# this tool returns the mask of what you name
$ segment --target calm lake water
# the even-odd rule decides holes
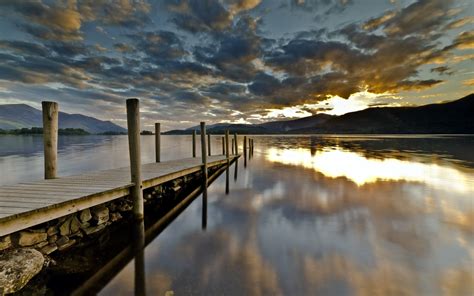
[[[238,176],[234,181],[234,166],[231,170],[230,194],[225,195],[225,173],[208,188],[207,213],[207,229],[201,229],[202,202],[199,197],[146,247],[144,256],[146,290],[149,295],[161,295],[170,290],[176,295],[471,295],[474,291],[474,136],[254,136],[256,151],[245,167],[242,158],[238,163]],[[72,136],[60,138],[58,175],[67,175],[128,165],[128,145],[126,136]],[[0,185],[43,178],[42,138],[33,136],[0,136]],[[112,279],[102,291],[102,295],[131,295],[134,290],[134,264],[133,260]],[[191,156],[190,136],[162,136],[163,161]],[[142,136],[143,162],[152,162],[154,158],[153,137]],[[213,153],[221,153],[221,136],[213,138]]]

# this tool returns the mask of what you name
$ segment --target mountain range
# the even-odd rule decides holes
[[[8,104],[4,105],[0,105],[0,129],[7,130],[36,127],[42,127],[42,111],[25,104]],[[59,112],[59,128],[63,129],[70,128],[80,128],[92,134],[107,133],[107,132],[118,133],[126,132],[127,130],[109,121],[104,121],[91,117],[79,114],[72,114],[61,112]]]
[[[331,134],[415,134],[425,133],[446,134],[474,134],[474,93],[462,98],[451,102],[412,107],[376,107],[337,116],[322,114],[291,120],[269,122],[258,124],[237,124],[221,123],[209,125],[207,129],[210,134],[223,134],[227,130],[241,134],[308,134],[312,133]],[[0,129],[6,130],[37,127],[42,127],[42,115],[41,111],[25,104],[8,104],[0,106]],[[104,121],[84,115],[59,112],[59,128],[79,128],[93,134],[106,133],[123,133],[127,130],[109,121]],[[171,130],[164,134],[191,134],[193,130],[199,131],[199,126],[195,126],[182,130]]]
[[[333,116],[325,114],[318,114],[300,119],[270,122],[259,124],[233,124],[221,123],[208,126],[208,133],[221,134],[227,130],[242,134],[282,134],[286,133],[293,134],[317,133],[326,134],[414,134],[428,133],[443,134],[474,134],[474,93],[455,101],[414,107],[374,107],[359,111],[347,113],[340,116]],[[172,130],[165,134],[190,134],[194,130],[199,131],[199,127],[195,126],[184,130]]]

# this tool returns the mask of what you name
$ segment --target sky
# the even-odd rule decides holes
[[[161,122],[164,130],[189,127],[203,120],[209,124],[221,122],[254,123],[308,116],[319,113],[338,115],[371,107],[421,105],[456,100],[474,91],[474,3],[468,0],[195,0],[0,0],[0,104],[23,103],[39,108],[42,100],[58,101],[61,111],[87,115],[126,126],[125,99],[133,97],[140,98],[143,129],[152,129],[154,122]]]

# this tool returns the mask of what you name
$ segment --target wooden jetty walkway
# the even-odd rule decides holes
[[[133,184],[130,180],[130,167],[99,171],[78,175],[32,182],[28,182],[7,186],[0,186],[0,236],[8,234],[79,211],[106,202],[129,195]],[[185,159],[175,160],[157,163],[142,164],[142,190],[200,171],[203,165],[200,158],[187,158]],[[225,164],[228,159],[224,156],[209,156],[207,164],[208,168]],[[239,155],[231,155],[231,162]]]
[[[140,157],[140,140],[139,107],[137,99],[128,99],[127,104],[128,133],[130,153],[130,166],[116,169],[96,171],[79,175],[62,177],[58,178],[56,174],[57,162],[58,105],[53,102],[43,102],[43,127],[45,166],[45,180],[5,186],[0,186],[0,237],[107,202],[116,199],[130,195],[134,204],[133,212],[136,218],[143,218],[143,190],[199,171],[203,172],[205,185],[207,186],[207,173],[208,169],[216,166],[229,165],[239,157],[237,141],[235,141],[234,153],[230,155],[228,130],[223,138],[223,155],[210,156],[210,145],[206,141],[205,123],[201,122],[201,142],[202,158],[196,157],[160,162],[160,125],[156,124],[155,128],[156,148],[156,163],[141,164]],[[195,156],[195,135],[193,135],[193,156]],[[234,140],[238,139],[234,133]]]

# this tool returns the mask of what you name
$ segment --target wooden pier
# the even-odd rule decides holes
[[[128,196],[133,185],[130,179],[130,167],[99,171],[73,176],[17,184],[9,186],[0,186],[0,236],[2,236],[33,226],[119,198]],[[142,174],[142,190],[203,170],[200,158],[188,158],[178,160],[145,164],[141,166]],[[226,156],[209,156],[207,166],[208,168],[227,164]],[[231,162],[240,155],[231,155]]]
[[[209,169],[218,166],[228,166],[238,158],[239,154],[229,154],[228,136],[226,134],[226,155],[207,156],[205,130],[201,133],[202,159],[196,158],[195,133],[193,133],[193,157],[169,161],[160,161],[160,125],[156,124],[156,163],[141,164],[140,157],[140,130],[138,100],[130,99],[127,103],[129,146],[130,150],[130,167],[98,171],[72,176],[56,177],[57,159],[57,104],[48,102],[43,105],[43,121],[48,133],[44,135],[45,145],[45,180],[33,182],[26,182],[14,185],[0,186],[0,237],[104,203],[130,195],[134,203],[134,216],[138,219],[143,218],[143,190],[150,188],[181,177],[201,171]],[[206,127],[201,123],[202,128]]]

